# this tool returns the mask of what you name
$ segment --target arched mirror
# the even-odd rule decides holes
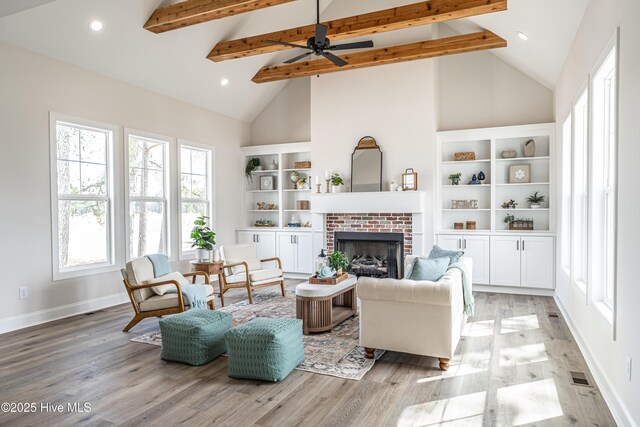
[[[351,188],[351,192],[376,192],[382,191],[382,153],[374,138],[367,136],[360,140],[352,155]]]

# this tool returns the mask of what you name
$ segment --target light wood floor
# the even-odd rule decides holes
[[[471,319],[449,371],[443,375],[434,358],[388,352],[360,382],[296,371],[279,384],[234,380],[227,377],[227,361],[224,356],[203,367],[194,367],[161,361],[159,347],[129,342],[130,337],[157,329],[157,319],[146,319],[128,334],[120,331],[133,315],[130,306],[125,305],[87,315],[83,315],[0,336],[0,402],[46,402],[65,405],[69,402],[90,402],[92,409],[90,413],[60,414],[52,413],[16,414],[0,413],[0,425],[90,425],[173,426],[177,425],[272,426],[306,425],[311,426],[357,425],[362,426],[426,425],[433,426],[499,426],[522,425],[551,426],[615,426],[614,421],[598,389],[571,385],[569,371],[583,371],[592,380],[585,363],[564,321],[548,317],[548,312],[559,312],[552,298],[476,293],[477,315]],[[230,303],[245,298],[245,292],[236,290],[228,293]]]

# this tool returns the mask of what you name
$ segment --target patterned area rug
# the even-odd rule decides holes
[[[373,366],[376,360],[383,355],[384,351],[376,350],[375,359],[365,359],[363,348],[358,345],[359,339],[359,321],[357,315],[343,322],[331,331],[327,333],[304,336],[305,361],[295,369],[352,380],[360,380]],[[257,317],[265,317],[296,318],[296,303],[295,296],[284,297],[274,293],[256,295],[252,306],[246,300],[217,310],[232,314],[234,327]],[[130,341],[161,346],[161,337],[160,332],[156,331],[133,338]]]

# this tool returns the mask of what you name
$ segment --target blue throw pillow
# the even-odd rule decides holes
[[[450,257],[450,264],[458,262],[460,258],[464,255],[464,251],[452,251],[443,249],[436,245],[434,245],[428,257],[430,259],[436,259],[444,257]]]
[[[443,258],[433,259],[417,258],[414,260],[409,279],[412,280],[419,281],[423,280],[436,282],[445,274],[451,260],[447,257],[441,257]]]

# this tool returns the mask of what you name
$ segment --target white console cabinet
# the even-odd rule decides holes
[[[553,237],[523,236],[492,236],[490,244],[491,252],[491,263],[490,272],[492,285],[546,289],[553,289],[554,253]]]
[[[439,235],[437,240],[440,247],[449,250],[463,250],[466,256],[472,258],[473,262],[473,280],[475,284],[490,284],[490,250],[490,241],[489,236],[465,235]]]

